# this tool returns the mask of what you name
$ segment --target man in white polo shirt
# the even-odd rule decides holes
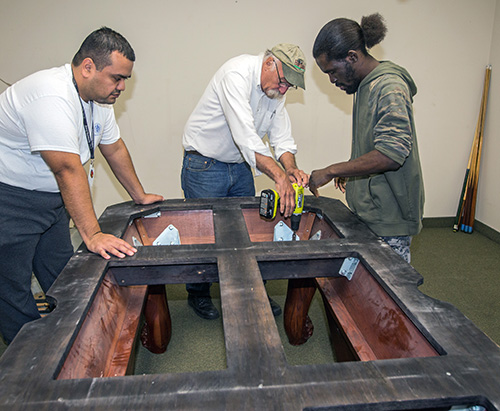
[[[67,210],[89,250],[107,259],[112,255],[122,258],[135,253],[136,249],[121,239],[101,231],[92,204],[89,185],[93,180],[93,166],[94,150],[98,147],[120,182],[137,204],[148,204],[163,200],[162,195],[146,194],[135,172],[128,150],[120,137],[112,106],[125,87],[125,80],[130,78],[135,58],[133,49],[124,37],[109,28],[104,27],[89,34],[72,60],[72,64],[37,72],[17,82],[0,95],[0,246],[0,332],[8,344],[24,324],[41,317],[30,289],[32,271],[37,278],[44,292],[48,290],[73,253],[69,232]],[[83,166],[90,158],[91,164],[88,177]]]
[[[281,213],[288,218],[296,207],[292,182],[306,187],[310,177],[297,167],[295,160],[297,148],[291,132],[291,123],[285,107],[285,94],[291,86],[304,88],[305,56],[298,46],[290,44],[279,44],[261,55],[242,55],[229,60],[216,72],[185,126],[183,137],[184,156],[181,179],[185,198],[200,198],[246,196],[256,196],[252,168],[257,173],[264,173],[274,181],[280,198]],[[189,304],[201,318],[215,319],[220,315],[210,299],[210,284],[186,284]],[[281,309],[274,301],[270,300],[274,315],[281,314]],[[275,160],[270,149],[262,140],[267,135],[274,152]]]

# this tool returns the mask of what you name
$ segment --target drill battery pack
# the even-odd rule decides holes
[[[261,192],[260,200],[259,213],[261,217],[271,220],[275,218],[279,205],[279,195],[276,190],[270,189],[266,189]],[[295,219],[300,222],[300,217],[303,211],[304,195],[304,190],[302,186],[299,186],[295,183],[293,183],[293,187],[295,192],[295,202],[296,206],[292,214],[295,215]]]
[[[259,213],[261,217],[271,220],[275,218],[277,212],[279,201],[279,195],[275,190],[271,189],[266,189],[261,191],[260,202]]]

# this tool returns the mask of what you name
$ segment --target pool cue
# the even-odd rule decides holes
[[[467,185],[466,190],[466,194],[464,206],[464,212],[460,229],[465,232],[469,232],[469,224],[471,211],[472,201],[473,194],[475,190],[475,181],[477,161],[477,155],[479,146],[479,142],[481,137],[481,128],[482,114],[484,110],[484,91],[483,96],[481,101],[480,110],[473,143],[471,150],[470,158],[468,167],[469,169],[469,173]]]
[[[477,192],[477,188],[479,168],[479,152],[482,140],[484,127],[484,120],[486,109],[487,95],[488,85],[489,87],[488,78],[489,70],[487,68],[479,118],[474,141],[471,153],[472,158],[470,166],[469,179],[466,191],[466,196],[464,206],[464,212],[460,229],[467,233],[471,233],[473,228],[475,203]]]
[[[468,225],[466,226],[467,232],[471,233],[473,229],[475,217],[475,211],[477,198],[478,184],[480,165],[482,150],[486,112],[489,88],[490,81],[491,75],[491,65],[486,68],[485,80],[485,84],[483,92],[483,101],[481,113],[481,121],[480,136],[476,156],[476,163],[474,175],[474,180],[473,185],[474,189],[472,193],[471,207],[468,221]]]
[[[469,157],[464,179],[458,208],[453,229],[456,233],[462,225],[463,227],[462,221],[467,209],[468,199],[467,195],[470,188],[470,181],[471,167],[473,160],[474,152],[474,148],[476,144],[478,136],[478,132],[480,125],[480,118],[479,116],[471,151]],[[481,106],[480,110],[482,110],[482,100],[481,102]]]
[[[456,232],[459,230],[459,224],[461,220],[461,215],[463,211],[463,209],[465,198],[466,189],[468,180],[468,176],[470,171],[470,169],[468,166],[465,173],[464,181],[463,182],[461,194],[456,216],[454,222],[453,231]]]
[[[464,232],[471,233],[473,229],[475,214],[475,209],[477,197],[477,192],[480,164],[487,103],[490,79],[491,77],[491,66],[487,66],[486,70],[479,115],[474,138],[465,175],[457,213],[453,229],[455,232],[459,229]]]

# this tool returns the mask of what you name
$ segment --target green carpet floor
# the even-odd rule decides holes
[[[185,372],[219,370],[226,368],[225,350],[222,319],[208,321],[200,318],[187,305],[186,301],[187,295],[184,285],[167,286],[167,294],[172,322],[172,337],[166,352],[159,355],[151,353],[139,344],[136,362],[135,374]],[[334,362],[335,358],[329,341],[326,318],[319,293],[316,294],[308,314],[314,323],[315,330],[314,334],[306,344],[301,346],[293,346],[288,343],[283,324],[283,315],[277,316],[276,323],[288,363],[292,365],[302,365]],[[266,289],[273,299],[283,307],[285,301],[287,284],[286,280],[267,281]],[[220,311],[219,287],[217,283],[210,288],[214,303]]]
[[[424,278],[424,284],[419,288],[422,292],[436,299],[448,302],[454,305],[494,341],[500,345],[500,244],[476,231],[472,234],[454,233],[449,227],[439,228],[425,228],[412,241],[412,264]],[[172,338],[166,353],[159,355],[152,354],[138,344],[135,374],[191,372],[222,369],[226,366],[223,327],[221,319],[209,321],[198,318],[187,305],[184,285],[170,285],[166,288],[172,320]],[[321,300],[317,292],[309,313],[315,327],[314,336],[303,346],[295,347],[288,344],[283,328],[283,316],[277,317],[277,324],[288,363],[292,365],[327,363],[335,361],[329,342],[326,320]],[[283,306],[286,293],[286,281],[269,281],[266,287],[273,299]],[[220,308],[219,289],[215,283],[212,287],[213,302]],[[5,350],[6,346],[0,341],[0,356]]]
[[[414,237],[412,244],[412,264],[415,268],[424,278],[424,283],[419,289],[425,294],[437,299],[451,303],[457,308],[496,343],[500,345],[500,244],[477,232],[470,234],[460,232],[454,233],[450,228],[424,228],[419,235]]]

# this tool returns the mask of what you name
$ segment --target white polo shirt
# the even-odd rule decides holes
[[[80,100],[73,83],[71,65],[67,64],[60,67],[39,71],[17,82],[0,95],[0,182],[30,190],[50,192],[59,192],[55,177],[41,156],[40,151],[58,151],[78,154],[83,165],[90,159],[90,152],[83,124],[83,118]],[[95,150],[99,144],[112,144],[120,138],[119,128],[116,122],[112,106],[95,104],[84,103],[89,129],[93,126]]]
[[[269,99],[262,90],[260,82],[263,58],[263,53],[258,56],[241,55],[226,62],[214,75],[199,102],[189,118],[185,127],[183,137],[183,149],[196,151],[205,156],[227,163],[240,163],[245,161],[256,170],[255,152],[267,156],[272,156],[270,150],[261,139],[267,134],[276,156],[278,160],[284,152],[296,153],[297,149],[291,133],[291,123],[284,105],[285,99]]]

